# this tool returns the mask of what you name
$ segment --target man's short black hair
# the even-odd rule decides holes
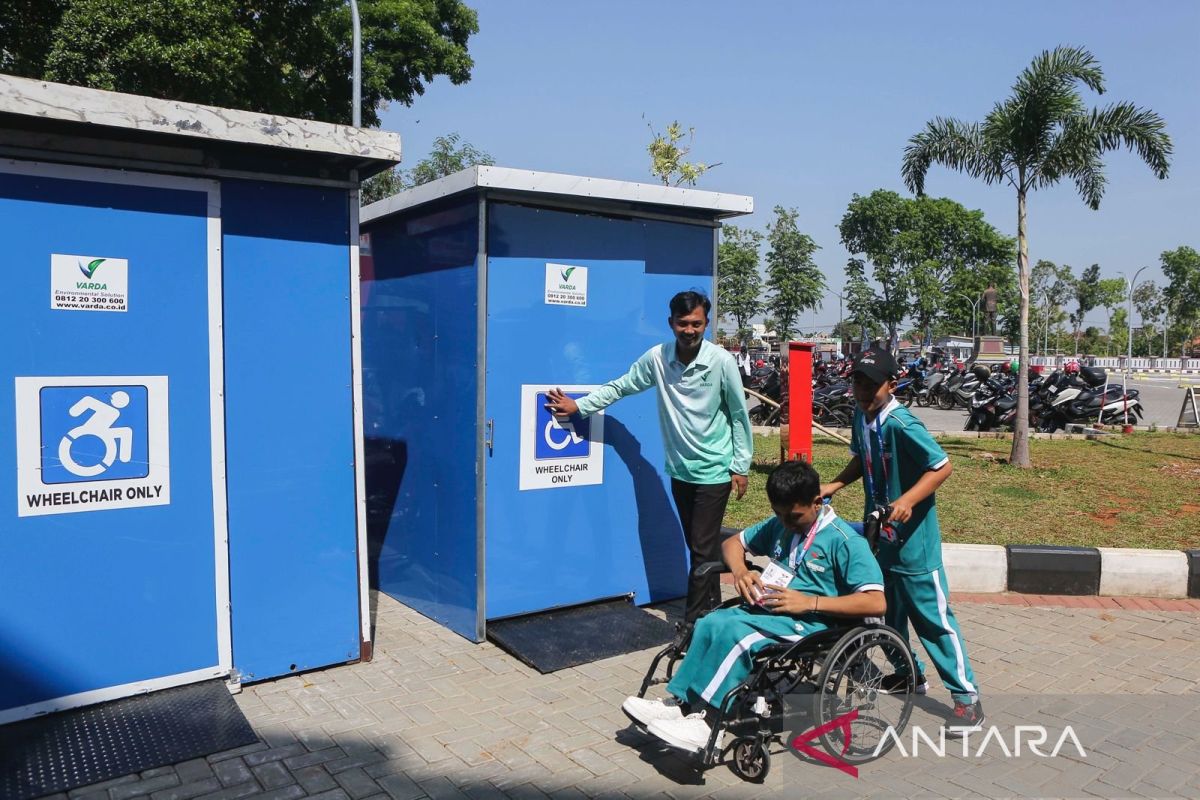
[[[703,306],[706,320],[711,310],[711,303],[708,297],[699,291],[689,290],[677,293],[670,301],[669,306],[672,317],[679,317],[690,313],[698,307]]]
[[[820,476],[812,465],[804,461],[787,461],[774,469],[768,478],[766,488],[770,504],[790,506],[797,503],[808,504],[815,500],[820,493]]]

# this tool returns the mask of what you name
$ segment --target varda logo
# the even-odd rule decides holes
[[[85,267],[81,260],[78,263],[79,269],[88,281],[76,281],[76,289],[96,289],[107,290],[107,285],[103,283],[93,281],[93,278],[99,266],[108,259],[102,258],[98,258],[90,261]]]
[[[90,280],[94,275],[97,269],[106,259],[102,258],[92,260],[85,268],[81,260],[79,263],[79,267],[84,276]]]
[[[571,279],[571,275],[576,271],[577,267],[573,266],[558,270],[561,280],[558,286],[559,290],[576,291],[578,287]]]

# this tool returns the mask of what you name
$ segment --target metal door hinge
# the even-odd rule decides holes
[[[490,419],[486,422],[485,431],[485,439],[484,443],[490,454],[494,447],[494,419]]]

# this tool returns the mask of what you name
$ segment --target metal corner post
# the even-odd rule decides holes
[[[476,641],[482,642],[486,637],[486,611],[487,607],[486,584],[486,513],[487,461],[491,453],[484,435],[488,431],[487,408],[487,329],[488,305],[487,196],[482,190],[478,195],[478,218],[476,346],[477,371],[476,376],[476,496],[475,500],[476,516]]]
[[[717,299],[718,299],[719,265],[719,253],[720,233],[721,227],[718,223],[713,229],[713,278],[712,291],[710,300],[712,309],[712,318],[714,327],[713,338],[714,344],[716,341],[716,332],[719,328],[720,317]]]
[[[360,660],[371,661],[373,650],[370,599],[365,473],[366,467],[364,437],[364,400],[362,359],[361,286],[361,272],[359,246],[359,205],[360,191],[356,189],[348,192],[349,250],[349,292],[351,335],[351,393],[352,397],[353,473],[355,497],[357,540],[357,565],[359,581]]]

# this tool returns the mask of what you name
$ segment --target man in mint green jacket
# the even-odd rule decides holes
[[[695,576],[695,568],[707,561],[721,561],[720,527],[732,489],[739,499],[745,494],[753,449],[752,435],[740,374],[734,356],[704,338],[712,303],[699,292],[684,291],[671,298],[669,324],[675,339],[653,347],[639,358],[625,374],[575,402],[558,389],[550,390],[547,408],[556,414],[588,416],[625,397],[657,386],[658,412],[666,453],[666,473],[671,476],[673,494],[691,556],[691,563],[685,621],[690,622],[720,603],[719,576]]]

